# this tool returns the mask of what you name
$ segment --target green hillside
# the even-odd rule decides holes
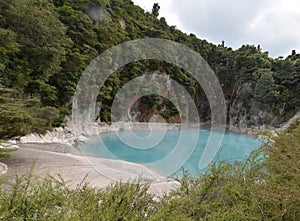
[[[152,13],[148,13],[128,0],[41,0],[37,1],[27,0],[0,0],[0,137],[7,138],[34,132],[43,132],[51,127],[60,125],[64,120],[65,116],[71,114],[71,99],[81,75],[90,62],[107,49],[126,41],[148,37],[168,39],[181,43],[200,53],[212,68],[219,79],[228,105],[227,123],[234,126],[245,123],[249,126],[256,126],[267,125],[278,126],[296,113],[300,106],[300,55],[293,51],[287,58],[272,58],[258,46],[244,45],[237,50],[226,47],[224,42],[219,45],[214,45],[191,34],[185,34],[173,26],[169,26],[164,18],[158,19],[159,11],[158,4],[153,7]],[[210,119],[210,110],[205,94],[201,88],[191,76],[180,68],[167,63],[156,61],[145,61],[131,63],[112,75],[99,93],[98,101],[103,105],[99,116],[102,121],[111,121],[110,108],[115,94],[125,83],[138,76],[156,71],[165,72],[186,88],[193,96],[202,120],[206,122]],[[171,103],[161,97],[149,96],[141,98],[136,104],[136,109],[143,113],[138,120],[147,121],[154,112],[160,114],[169,122],[179,122],[178,113]]]

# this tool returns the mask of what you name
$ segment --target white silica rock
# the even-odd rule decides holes
[[[1,143],[0,146],[0,151],[9,152],[14,151],[19,149],[20,147],[15,144],[15,142],[8,142],[4,143]],[[0,176],[5,174],[8,170],[8,169],[7,165],[1,162],[0,163]]]
[[[0,163],[0,176],[5,174],[8,170],[8,169],[7,165],[1,162]]]
[[[14,144],[10,143],[1,143],[0,146],[0,150],[9,151],[14,151],[19,149],[20,147]]]
[[[70,145],[72,144],[75,138],[74,139],[74,135],[68,130],[60,127],[59,128],[55,128],[51,131],[47,131],[46,134],[42,135],[38,134],[29,134],[20,138],[19,142],[22,143],[58,143]]]

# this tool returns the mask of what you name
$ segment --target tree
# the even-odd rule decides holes
[[[10,30],[6,29],[4,29],[0,27],[0,86],[1,84],[5,85],[9,84],[9,80],[6,78],[5,73],[7,70],[7,66],[12,62],[10,58],[16,54],[20,49],[19,50],[20,45],[17,42],[17,38],[16,33]]]
[[[65,59],[61,62],[60,66],[61,70],[53,74],[49,79],[49,83],[56,88],[57,96],[61,99],[57,100],[59,105],[63,105],[69,101],[75,90],[78,81],[82,73],[89,63],[96,57],[98,53],[95,48],[98,43],[96,34],[93,29],[94,27],[88,17],[82,11],[74,10],[70,5],[64,5],[57,10],[59,14],[60,21],[67,27],[67,37],[71,38],[72,47],[66,49],[66,54]]]
[[[275,87],[275,83],[272,72],[270,70],[266,69],[261,69],[255,73],[258,75],[259,75],[259,79],[257,81],[255,88],[254,97],[255,101],[259,102],[262,105],[269,105],[269,104],[274,102],[275,100],[275,94],[274,90],[276,89]]]
[[[32,91],[33,85],[39,85],[48,84],[49,77],[61,70],[60,63],[65,60],[66,50],[70,45],[71,41],[66,35],[66,28],[60,21],[53,5],[45,0],[37,2],[29,0],[13,0],[8,3],[3,3],[4,0],[0,0],[0,5],[6,4],[6,8],[1,13],[5,19],[0,23],[17,34],[17,42],[20,46],[20,50],[15,59],[13,59],[12,70],[9,74],[8,78],[10,78],[12,82],[16,82],[18,77],[28,82],[24,84],[24,90],[30,93],[46,94],[44,95],[43,100],[47,105],[53,102],[47,99],[48,92],[43,89],[47,87],[36,88]],[[43,84],[37,84],[37,81],[41,81]],[[55,94],[55,91],[51,92]]]
[[[31,133],[35,132],[39,133],[43,133],[52,128],[52,126],[56,125],[59,119],[59,111],[57,108],[48,106],[43,106],[39,97],[25,97],[20,96],[17,90],[13,89],[9,89],[0,87],[0,138],[10,138],[18,136],[22,136]]]
[[[160,16],[159,15],[159,13],[160,7],[158,3],[154,3],[152,10],[152,14],[156,17]]]

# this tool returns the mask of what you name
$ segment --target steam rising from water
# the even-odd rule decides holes
[[[103,8],[99,6],[88,6],[86,9],[86,13],[91,20],[92,20],[95,25],[99,25],[100,23],[105,21],[109,16],[109,13]]]

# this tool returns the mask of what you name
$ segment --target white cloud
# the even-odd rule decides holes
[[[144,9],[149,12],[151,11],[153,6],[155,3],[159,3],[160,7],[160,12],[159,10],[160,16],[158,17],[165,17],[169,25],[176,25],[176,26],[180,25],[180,21],[176,12],[177,11],[172,11],[173,0],[162,0],[164,1],[158,0],[133,0],[134,3],[138,5]]]
[[[224,39],[226,45],[234,48],[238,48],[243,44],[260,44],[263,49],[270,52],[270,55],[276,57],[282,55],[287,56],[293,48],[300,52],[300,10],[300,2],[297,0],[279,0],[275,1],[269,0],[258,0],[254,1],[250,0],[166,0],[134,0],[135,3],[141,5],[150,12],[154,3],[157,2],[161,5],[160,15],[165,17],[170,25],[175,25],[180,29],[188,33],[194,33],[198,36],[218,44]]]
[[[250,28],[246,29],[244,33],[245,37],[249,38],[254,42],[259,43],[274,56],[285,55],[289,55],[292,49],[300,49],[300,37],[299,33],[300,27],[300,13],[297,11],[300,6],[298,2],[291,0],[284,0],[286,1],[281,1],[276,4],[272,4],[269,1],[268,7],[262,8],[257,16],[253,20],[250,25]]]

